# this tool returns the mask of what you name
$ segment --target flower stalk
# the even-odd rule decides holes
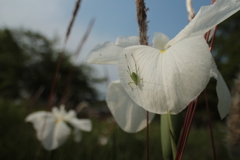
[[[139,40],[141,45],[148,45],[148,38],[147,34],[148,26],[147,16],[146,12],[150,9],[146,7],[144,0],[136,0],[136,4],[137,18],[139,30],[139,35],[140,39]]]
[[[148,45],[148,38],[147,33],[148,27],[147,14],[146,12],[150,9],[146,8],[145,1],[143,0],[136,0],[136,6],[137,18],[139,30],[139,41],[141,45]],[[146,112],[146,148],[147,160],[151,159],[150,158],[149,147],[149,114],[147,110]]]
[[[58,58],[57,64],[55,70],[54,77],[52,83],[50,92],[47,105],[47,110],[50,110],[53,102],[54,93],[55,91],[55,87],[57,82],[57,78],[59,73],[60,68],[63,56],[64,53],[66,48],[67,42],[68,39],[71,32],[72,27],[76,17],[77,13],[78,12],[81,1],[82,0],[77,0],[77,2],[76,2],[74,10],[68,27],[67,30],[64,42],[62,49]]]

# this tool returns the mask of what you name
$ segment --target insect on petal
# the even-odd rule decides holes
[[[129,95],[138,105],[151,112],[161,114],[166,114],[170,110],[172,114],[176,114],[183,110],[187,105],[203,91],[210,79],[210,72],[212,61],[212,57],[207,44],[203,36],[198,36],[185,39],[177,43],[163,53],[154,48],[146,46],[135,46],[126,48],[120,56],[118,68],[120,80],[124,88]],[[133,81],[130,76],[128,70],[131,72],[136,72],[139,78],[136,85],[128,83]]]

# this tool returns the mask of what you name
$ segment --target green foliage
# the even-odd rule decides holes
[[[50,152],[42,148],[37,139],[35,130],[33,128],[31,123],[24,122],[24,120],[29,111],[26,108],[26,103],[16,104],[11,101],[0,99],[0,159],[23,160],[31,160],[35,159],[40,160],[77,160],[81,159],[88,160],[122,160],[126,159],[137,160],[146,160],[146,130],[133,134],[126,133],[123,131],[116,125],[110,130],[113,122],[111,118],[107,120],[92,119],[93,127],[92,132],[83,132],[81,143],[76,143],[73,141],[73,137],[70,137],[67,142],[57,149]],[[193,126],[185,150],[183,160],[192,160],[213,159],[210,141],[210,136],[208,128],[203,127],[197,128]],[[159,117],[150,124],[150,159],[156,159],[161,160],[162,158],[160,134]],[[225,134],[223,131],[222,124],[215,124],[214,130],[215,144],[217,152],[217,156],[220,159],[228,159],[227,150],[224,146]],[[108,143],[104,146],[98,144],[99,138],[101,135],[105,135],[108,139]]]
[[[20,89],[23,78],[22,74],[26,68],[25,69],[24,62],[25,64],[27,58],[26,54],[22,51],[19,45],[15,40],[13,36],[11,31],[7,29],[3,30],[0,30],[0,83],[0,96],[3,97],[8,98],[10,97],[15,98],[19,97],[20,93]]]
[[[55,70],[60,52],[54,47],[56,45],[56,41],[50,40],[41,34],[25,30],[16,30],[2,29],[0,32],[0,87],[0,97],[12,99],[32,98],[38,91],[42,91],[38,100],[40,102],[46,103],[50,92]],[[93,69],[86,65],[74,65],[70,60],[70,54],[63,54],[62,61],[57,79],[56,91],[54,97],[55,103],[59,103],[63,97],[69,101],[71,106],[77,105],[81,100],[97,100],[97,93],[96,89],[92,87],[92,84],[96,82],[102,82],[103,80],[92,77],[94,72]],[[69,81],[70,74],[74,75]]]
[[[174,159],[174,158],[176,155],[176,146],[178,143],[179,138],[183,124],[183,117],[182,113],[180,113],[176,115],[164,114],[160,115],[161,119],[161,134],[160,132],[161,137],[162,151],[162,156],[164,160],[169,160]]]
[[[240,29],[239,31],[240,25],[240,20],[239,22],[240,16],[240,12],[238,12],[223,22],[218,26],[218,30],[213,47],[213,51],[215,60],[219,69],[227,83],[230,88],[233,84],[233,80],[236,76],[236,73],[239,71],[240,63],[239,45],[240,41]]]
[[[231,89],[233,85],[233,81],[235,78],[238,71],[239,73],[240,61],[239,47],[240,37],[240,22],[239,20],[240,16],[240,12],[238,12],[223,22],[218,26],[216,35],[214,40],[212,53],[214,57],[216,63],[219,70],[227,84],[228,88]],[[206,88],[209,106],[210,106],[211,114],[213,120],[219,120],[220,118],[218,113],[217,108],[218,101],[216,91],[216,79],[212,78]],[[204,123],[203,119],[203,115],[205,115],[206,114],[205,109],[205,102],[203,93],[200,97],[199,103],[197,109],[196,119],[198,119],[197,123],[200,125]]]

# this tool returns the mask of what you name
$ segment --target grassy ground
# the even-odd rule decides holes
[[[32,160],[36,159],[43,160],[53,159],[60,160],[81,160],[79,159],[88,160],[142,160],[146,159],[145,144],[145,130],[135,134],[124,133],[117,125],[113,125],[113,120],[110,119],[106,120],[92,119],[93,125],[93,131],[89,133],[84,132],[82,141],[78,143],[73,142],[72,136],[64,145],[53,151],[49,152],[43,149],[35,137],[35,132],[30,122],[25,124],[24,119],[26,115],[26,111],[22,105],[14,105],[11,103],[1,100],[0,103],[0,159]],[[207,127],[202,127],[198,128],[193,125],[183,158],[185,160],[193,160],[213,159],[210,140],[210,135]],[[161,152],[160,130],[158,117],[150,126],[150,160],[162,160]],[[218,159],[228,160],[229,159],[225,145],[225,129],[222,122],[217,124],[213,124],[216,150]],[[99,138],[104,136],[108,139],[108,143],[104,145],[99,144]],[[109,131],[112,126],[113,128]]]

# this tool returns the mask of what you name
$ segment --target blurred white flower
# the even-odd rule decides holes
[[[88,132],[92,130],[92,125],[90,120],[88,119],[78,119],[76,116],[76,112],[72,110],[68,112],[65,110],[64,105],[61,105],[60,108],[54,107],[52,108],[52,112],[40,111],[39,111],[29,114],[24,121],[33,123],[33,126],[37,133],[37,139],[42,142],[43,147],[47,150],[53,150],[57,148],[63,144],[67,139],[69,136],[71,132],[71,130],[68,124],[72,126],[74,129],[74,140],[78,143],[81,139],[81,131],[88,131]]]
[[[103,135],[102,135],[100,136],[99,136],[98,140],[98,144],[102,146],[105,146],[108,142],[108,137]]]

